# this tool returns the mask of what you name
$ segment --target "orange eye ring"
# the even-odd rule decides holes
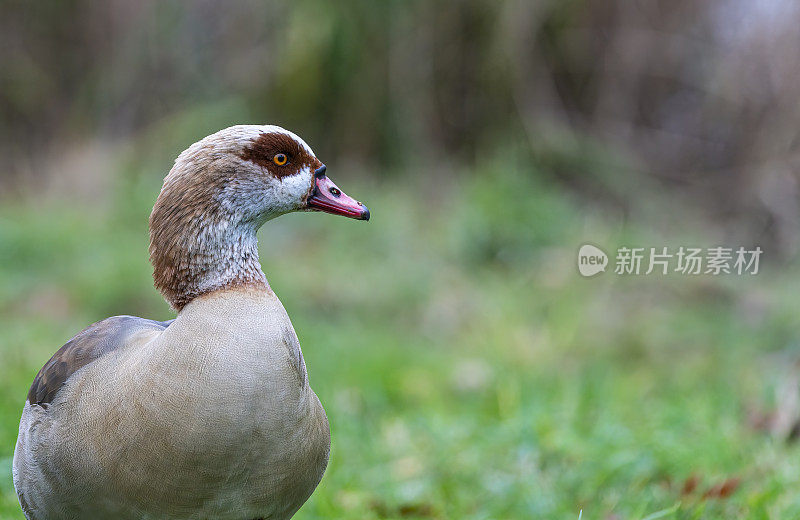
[[[276,165],[281,166],[285,165],[288,161],[288,159],[287,155],[282,153],[278,153],[273,157],[273,161]]]

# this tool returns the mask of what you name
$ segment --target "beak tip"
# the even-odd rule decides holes
[[[370,213],[369,209],[364,206],[364,212],[361,214],[360,219],[360,220],[369,221],[370,219]]]

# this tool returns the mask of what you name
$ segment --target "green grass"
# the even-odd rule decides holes
[[[622,244],[658,245],[712,241],[714,230],[664,238],[643,223],[624,226],[598,208],[581,207],[559,189],[508,165],[450,178],[445,188],[430,181],[380,182],[363,178],[337,179],[342,188],[369,204],[374,219],[366,224],[319,214],[289,215],[267,224],[260,234],[263,267],[294,322],[304,350],[312,384],[328,412],[332,433],[331,463],[321,484],[297,519],[343,518],[578,519],[652,519],[800,518],[799,448],[750,426],[747,410],[773,407],[772,396],[796,351],[799,308],[793,269],[769,264],[758,277],[619,277],[608,273],[592,279],[580,278],[574,264],[577,247],[587,240],[612,250]],[[21,407],[35,372],[58,347],[87,324],[113,314],[133,314],[166,320],[171,314],[152,287],[147,259],[147,216],[161,179],[151,174],[119,186],[119,197],[105,206],[3,201],[0,217],[0,519],[22,519],[11,482],[10,467]],[[703,493],[733,477],[741,483],[729,498],[703,498]],[[692,474],[700,480],[696,490],[687,494],[681,490]]]

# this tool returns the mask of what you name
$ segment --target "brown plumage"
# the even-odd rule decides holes
[[[252,144],[244,149],[241,157],[267,169],[271,174],[280,179],[295,172],[297,167],[309,167],[312,171],[322,166],[321,162],[287,134],[274,133],[263,133],[257,138],[253,140]],[[275,163],[274,158],[279,153],[284,153],[289,157],[286,164],[281,166]]]

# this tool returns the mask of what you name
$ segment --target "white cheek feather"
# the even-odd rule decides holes
[[[306,166],[300,170],[295,174],[284,177],[279,181],[279,196],[288,201],[292,201],[295,205],[292,210],[299,208],[303,201],[306,195],[311,189],[313,180],[313,176],[310,167]]]
[[[249,186],[233,196],[231,200],[220,201],[220,205],[229,204],[238,205],[241,211],[247,215],[259,215],[256,228],[260,227],[266,221],[284,214],[301,209],[306,196],[312,188],[313,174],[309,167],[304,167],[296,173],[279,179],[270,176],[265,184],[258,186]],[[226,197],[232,197],[228,193]]]

